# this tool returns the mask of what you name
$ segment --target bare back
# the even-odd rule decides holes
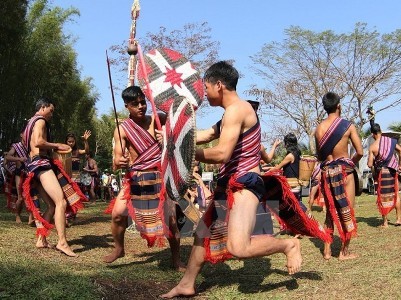
[[[340,140],[329,155],[325,158],[319,157],[320,159],[329,160],[335,160],[339,158],[350,158],[348,146],[350,140],[355,150],[357,155],[362,157],[363,151],[361,140],[356,130],[355,126],[352,123]],[[337,116],[333,115],[329,115],[329,117],[324,120],[320,123],[316,129],[315,136],[316,140],[316,144],[319,145],[323,137],[337,117]]]

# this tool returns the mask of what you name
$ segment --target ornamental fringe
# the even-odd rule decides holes
[[[324,189],[325,198],[329,204],[327,208],[329,211],[331,218],[336,226],[341,240],[344,243],[357,235],[357,226],[356,222],[354,222],[355,228],[350,232],[344,232],[343,228],[340,221],[336,208],[333,196],[328,185],[326,180],[326,176],[322,172],[322,181]],[[355,215],[354,210],[350,204],[346,190],[345,192],[347,203],[350,208],[351,219],[355,221]],[[347,178],[347,175],[344,168],[342,168],[342,174],[343,178]],[[326,232],[332,235],[334,229],[326,228]]]
[[[387,216],[391,211],[391,210],[395,208],[397,199],[399,186],[398,177],[398,173],[396,173],[394,180],[394,188],[393,205],[389,208],[384,208],[382,204],[381,184],[382,174],[382,170],[380,170],[378,178],[377,199],[376,203],[379,211],[382,216]]]

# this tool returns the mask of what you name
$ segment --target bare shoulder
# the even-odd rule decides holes
[[[320,139],[323,135],[325,131],[325,124],[324,122],[326,121],[323,121],[319,124],[318,125],[315,130],[315,137],[320,140]]]

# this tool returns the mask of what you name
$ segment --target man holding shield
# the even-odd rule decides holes
[[[125,120],[115,129],[114,138],[115,142],[114,153],[114,165],[118,168],[127,168],[125,181],[118,195],[110,204],[107,211],[112,213],[112,233],[115,245],[112,252],[103,259],[105,263],[110,263],[125,255],[124,246],[124,238],[128,219],[128,215],[133,219],[142,238],[146,239],[149,247],[156,245],[163,245],[168,230],[164,220],[164,202],[160,201],[161,181],[161,145],[155,138],[155,116],[146,115],[147,105],[144,94],[139,86],[130,86],[121,93],[125,106],[129,112],[129,117]],[[172,235],[168,240],[171,246],[173,267],[179,270],[185,268],[179,259],[179,239]],[[162,125],[166,120],[166,115],[160,114]],[[130,155],[125,155],[126,150]]]
[[[239,98],[236,89],[239,74],[236,69],[225,61],[221,61],[211,66],[204,75],[204,80],[206,91],[206,96],[211,106],[221,106],[225,112],[222,120],[209,129],[197,132],[197,144],[207,143],[218,138],[218,144],[214,147],[203,149],[197,148],[195,159],[205,163],[218,164],[223,164],[219,172],[217,186],[214,196],[215,200],[229,192],[227,196],[227,205],[229,209],[227,248],[232,255],[241,259],[255,257],[267,256],[276,253],[284,253],[287,258],[287,268],[290,275],[300,271],[302,260],[299,239],[277,239],[269,235],[252,235],[255,224],[257,207],[263,196],[265,191],[259,168],[261,137],[259,121],[251,104]],[[166,294],[162,295],[163,298],[171,298],[181,295],[189,296],[195,294],[195,280],[203,265],[207,254],[203,236],[197,232],[192,250],[185,274],[176,287]]]

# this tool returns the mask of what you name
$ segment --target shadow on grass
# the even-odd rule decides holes
[[[367,217],[369,218],[361,217],[356,217],[357,224],[358,223],[366,223],[368,226],[373,227],[379,227],[383,222],[384,221],[380,218],[376,217]]]
[[[197,288],[199,292],[203,292],[217,286],[219,287],[230,286],[234,284],[238,284],[238,291],[245,294],[249,294],[273,291],[274,290],[284,287],[288,290],[296,290],[299,286],[296,279],[322,280],[321,274],[314,272],[300,272],[292,276],[288,275],[288,272],[280,269],[271,268],[271,258],[252,258],[254,259],[242,260],[243,267],[238,269],[233,270],[226,264],[220,264],[212,266],[209,266],[202,271],[202,275],[207,279]],[[266,279],[273,275],[275,282],[263,283]],[[284,280],[277,282],[277,274],[286,278]]]
[[[111,216],[109,215],[102,215],[88,218],[84,216],[80,216],[78,213],[77,219],[73,221],[73,226],[80,225],[84,225],[91,224],[99,222],[110,222],[111,220]]]
[[[341,239],[336,235],[333,236],[333,241],[331,245],[332,255],[332,257],[338,257],[340,253],[341,245]],[[323,259],[324,242],[319,239],[315,238],[310,238],[310,240],[315,247],[319,249]]]
[[[271,269],[270,258],[255,258],[246,260],[238,261],[239,264],[243,263],[243,267],[233,270],[228,264],[220,263],[214,265],[207,263],[200,274],[206,279],[196,288],[198,294],[204,292],[216,286],[221,287],[230,286],[238,284],[238,291],[247,294],[262,292],[266,292],[278,289],[284,287],[288,290],[293,290],[298,288],[297,279],[322,280],[320,273],[312,272],[300,272],[290,277],[287,271],[276,269]],[[125,268],[130,271],[132,266],[152,263],[157,262],[159,270],[164,271],[171,270],[171,257],[170,248],[159,251],[150,253],[142,253],[136,256],[143,258],[139,261],[133,261],[126,264],[113,265],[107,266],[111,269],[118,269]],[[280,275],[286,278],[279,282],[267,283],[263,284],[263,281],[271,275]],[[184,257],[189,255],[192,246],[186,245],[181,247],[182,256],[182,261],[188,261]]]
[[[110,243],[112,243],[113,239],[111,234],[108,234],[104,235],[100,235],[102,236],[94,235],[86,235],[81,237],[77,239],[69,240],[68,242],[70,246],[74,245],[78,245],[82,247],[83,248],[75,249],[74,248],[74,252],[79,253],[83,253],[83,252],[98,248],[110,248]]]
[[[160,250],[161,251],[145,252],[135,254],[136,257],[141,259],[123,264],[111,264],[107,267],[111,269],[128,268],[132,266],[147,264],[151,264],[156,263],[158,268],[162,271],[172,271],[171,255],[171,251],[167,244],[167,247]],[[180,248],[180,257],[182,262],[188,262],[190,252],[193,246],[189,245],[182,245]],[[127,257],[127,251],[126,254]]]

